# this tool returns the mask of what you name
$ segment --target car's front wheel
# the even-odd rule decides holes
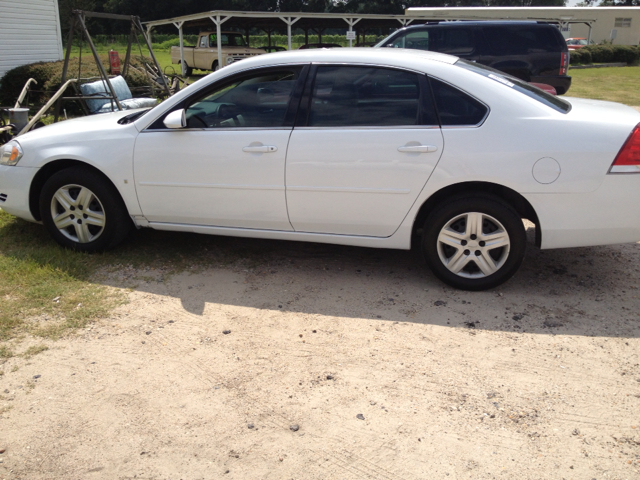
[[[97,173],[85,168],[76,167],[59,171],[50,177],[44,185],[41,193],[39,206],[42,220],[48,231],[57,242],[65,247],[87,252],[103,251],[120,243],[127,235],[131,227],[131,222],[124,204],[119,194],[109,181]]]
[[[521,218],[512,208],[497,198],[478,196],[474,197],[459,198],[436,208],[426,220],[422,242],[422,246],[428,266],[440,280],[456,288],[467,290],[483,290],[495,287],[503,283],[513,276],[520,266],[524,257],[526,245],[526,235]]]

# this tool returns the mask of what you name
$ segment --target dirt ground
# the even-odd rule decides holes
[[[219,237],[209,252],[220,264],[169,277],[162,269],[137,270],[125,265],[95,280],[125,290],[130,301],[108,317],[65,339],[47,342],[50,349],[29,359],[11,358],[0,369],[0,479],[381,479],[640,479],[640,244],[545,251],[530,245],[521,272],[498,290],[476,293],[454,291],[435,279],[415,253]],[[23,348],[40,340],[26,339]]]

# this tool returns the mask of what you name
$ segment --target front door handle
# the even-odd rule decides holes
[[[246,146],[242,148],[243,152],[252,153],[270,153],[275,152],[279,149],[275,146],[271,145],[261,145],[257,146],[249,145],[251,146]]]
[[[397,151],[404,153],[429,153],[434,152],[438,150],[437,146],[431,145],[408,145],[404,146],[398,147]]]

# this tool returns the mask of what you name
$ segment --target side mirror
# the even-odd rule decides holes
[[[184,109],[180,109],[172,112],[168,114],[165,118],[163,122],[166,127],[170,129],[180,129],[186,127],[186,117]]]

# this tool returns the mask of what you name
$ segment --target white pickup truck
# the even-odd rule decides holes
[[[192,74],[193,69],[210,70],[214,71],[220,68],[218,59],[217,40],[217,32],[200,32],[197,47],[184,47],[185,74],[188,76]],[[222,58],[222,67],[240,60],[254,56],[267,53],[264,50],[255,48],[248,47],[242,34],[234,32],[221,32]],[[175,46],[171,48],[171,58],[173,64],[180,64],[181,59],[179,46]]]

